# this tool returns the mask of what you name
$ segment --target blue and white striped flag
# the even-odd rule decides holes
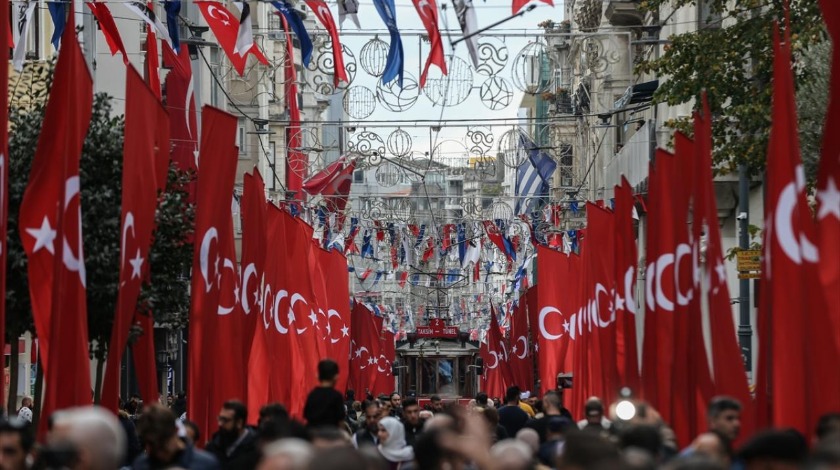
[[[520,130],[519,143],[519,148],[528,153],[528,159],[521,164],[517,170],[515,187],[516,197],[515,211],[516,215],[529,213],[537,208],[537,200],[548,196],[550,186],[549,182],[557,166],[556,162],[545,152],[537,148],[536,144]]]

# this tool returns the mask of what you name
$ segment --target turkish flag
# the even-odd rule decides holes
[[[722,245],[712,173],[712,145],[711,112],[704,92],[703,97],[703,114],[694,113],[695,150],[693,232],[693,239],[696,245],[701,238],[701,234],[706,233],[706,261],[702,266],[701,279],[705,281],[702,293],[707,299],[711,341],[711,375],[714,380],[714,394],[731,396],[737,398],[743,407],[741,415],[742,435],[749,436],[754,428],[754,410],[745,368],[743,354],[737,341],[723,259]],[[739,356],[743,360],[733,360]]]
[[[527,310],[526,296],[522,295],[519,299],[517,305],[511,318],[511,333],[509,339],[509,348],[510,366],[513,383],[517,385],[523,390],[533,390],[535,394],[534,383],[534,364],[533,357],[530,353],[531,349],[531,339],[529,333]]]
[[[299,364],[292,360],[292,350],[288,329],[285,325],[289,308],[289,293],[285,287],[287,273],[284,247],[288,242],[286,223],[287,219],[285,212],[273,204],[268,204],[266,218],[266,245],[273,255],[265,257],[264,276],[261,305],[263,313],[261,327],[259,321],[255,335],[255,342],[249,362],[252,372],[249,376],[249,403],[262,403],[266,401],[255,401],[252,397],[254,393],[261,396],[262,390],[253,388],[264,383],[257,374],[263,374],[268,380],[266,393],[269,401],[275,401],[289,405],[292,396],[291,383]],[[261,357],[260,340],[264,343],[266,357]],[[275,364],[283,364],[283,367],[276,367]]]
[[[51,89],[29,179],[20,208],[19,224],[23,247],[28,259],[28,274],[33,317],[41,348],[42,363],[45,369],[45,388],[42,416],[47,417],[56,409],[91,404],[91,385],[85,288],[86,284],[82,238],[79,169],[82,147],[92,114],[92,81],[75,34],[75,26],[72,16],[62,38],[63,45],[55,70],[54,84],[62,84]],[[48,419],[42,419],[39,432],[45,432]]]
[[[226,238],[230,236],[231,214],[229,210],[223,210],[230,206],[238,152],[235,145],[238,120],[235,116],[206,105],[202,110],[201,158],[202,164],[198,175],[194,255],[191,284],[191,298],[189,322],[188,389],[195,391],[210,391],[211,375],[216,372],[217,365],[211,360],[214,356],[218,334],[226,334],[216,328]],[[209,435],[211,421],[210,414],[218,411],[209,409],[210,393],[191,393],[188,414],[192,421],[196,422],[203,435]]]
[[[531,328],[537,336],[538,360],[538,369],[543,390],[552,390],[556,388],[558,373],[572,373],[573,355],[569,349],[570,336],[573,324],[569,321],[579,308],[580,259],[575,255],[569,255],[541,246],[537,246],[537,268],[538,288],[536,293],[537,301],[531,317],[534,321]]]
[[[381,353],[380,333],[382,324],[381,317],[375,317],[371,311],[360,302],[356,302],[351,312],[351,337],[350,378],[348,387],[353,389],[361,396],[367,393],[373,393],[376,379],[376,361]]]
[[[640,384],[636,320],[639,307],[636,292],[636,282],[638,258],[633,219],[634,200],[631,187],[628,181],[622,176],[621,185],[615,186],[615,230],[616,238],[615,251],[615,294],[616,363],[618,370],[618,377],[621,385],[629,387],[635,394],[640,392]]]
[[[491,397],[505,397],[506,387],[513,385],[513,379],[508,361],[507,352],[502,334],[495,314],[495,310],[491,303],[490,312],[491,321],[487,332],[486,343],[481,343],[480,352],[484,361],[485,368],[481,383],[483,391]],[[485,353],[481,354],[482,348]]]
[[[532,0],[513,0],[512,7],[512,14],[515,15],[526,5]],[[553,0],[539,0],[548,5],[553,6]]]
[[[0,298],[5,299],[6,291],[7,230],[8,224],[8,185],[9,175],[7,158],[9,137],[8,132],[8,93],[2,93],[0,97]],[[12,46],[11,32],[8,28],[9,34],[4,35],[0,32],[0,51],[4,51],[4,62],[9,61],[8,52]],[[0,0],[0,24],[10,24],[9,16],[10,8],[8,0]],[[7,66],[0,70],[0,89],[8,90],[9,74]],[[0,304],[0,338],[5,338],[5,301]],[[0,390],[0,403],[5,403],[3,394]]]
[[[345,68],[342,45],[339,36],[338,28],[336,26],[332,13],[324,0],[304,0],[309,7],[330,35],[332,42],[334,69],[334,85],[338,87],[340,81],[349,83]]]
[[[296,193],[296,199],[305,200],[305,195],[301,193],[308,166],[307,157],[300,149],[302,145],[301,117],[298,100],[297,73],[293,60],[284,60],[284,80],[286,84],[286,104],[289,115],[289,124],[286,129],[287,152],[288,156],[286,167],[286,186],[288,190]],[[286,36],[286,51],[287,57],[294,57],[294,50],[292,38],[285,16],[278,14],[283,25]]]
[[[827,0],[820,0],[820,6],[833,43],[831,74],[829,89],[829,100],[824,129],[822,149],[816,186],[817,210],[818,250],[823,260],[840,260],[840,194],[840,133],[833,131],[840,128],[840,3]],[[826,292],[840,292],[840,263],[834,262],[819,263],[819,275]],[[836,334],[835,339],[840,348],[840,302],[826,302],[833,325],[833,330]]]
[[[760,352],[756,394],[761,404],[770,399],[769,408],[760,410],[769,412],[769,424],[778,427],[793,427],[804,433],[810,433],[823,413],[840,408],[840,376],[825,371],[836,369],[839,360],[836,336],[826,305],[826,292],[819,280],[820,255],[815,244],[816,231],[806,197],[805,178],[800,155],[789,36],[782,44],[777,26],[774,32],[774,48],[773,99],[770,138],[768,146],[765,215],[766,227],[763,233],[762,281],[760,286],[759,317]],[[823,259],[821,263],[837,263],[832,259]]]
[[[260,291],[265,265],[265,254],[267,250],[267,206],[264,181],[255,167],[252,174],[246,173],[243,177],[243,191],[241,207],[242,233],[240,304],[244,315],[243,326],[243,356],[244,368],[248,368],[249,357],[258,322],[262,314]]]
[[[412,0],[416,10],[422,21],[429,37],[430,47],[430,51],[422,72],[420,79],[420,87],[424,88],[429,68],[433,64],[439,67],[444,76],[448,73],[442,44],[442,40],[438,25],[439,21],[438,7],[435,0]]]
[[[336,386],[336,390],[346,390],[349,377],[349,363],[351,340],[350,330],[351,318],[349,303],[349,277],[347,269],[347,260],[341,252],[336,250],[325,250],[317,247],[313,250],[317,255],[320,278],[312,278],[315,282],[323,286],[324,292],[323,297],[319,296],[317,300],[320,318],[319,323],[319,341],[326,346],[326,357],[333,359],[340,366],[340,372]]]
[[[158,385],[157,358],[156,360],[154,333],[154,321],[151,312],[145,313],[136,312],[133,321],[135,325],[141,329],[142,333],[132,347],[132,356],[134,361],[135,371],[139,387],[142,400],[146,403],[153,403],[159,399],[160,389]]]
[[[161,100],[161,88],[159,72],[160,64],[160,59],[156,35],[150,27],[147,32],[145,47],[145,73],[146,81],[158,100]],[[150,5],[150,9],[154,7]]]
[[[129,59],[114,19],[108,6],[105,2],[99,1],[90,1],[85,3],[89,8],[96,19],[108,45],[112,56],[118,52],[122,53],[124,62],[129,65]]]
[[[198,164],[198,128],[196,118],[196,108],[191,63],[187,47],[182,47],[178,55],[169,57],[172,67],[172,71],[168,73],[165,80],[167,95],[166,104],[170,119],[170,146],[172,150],[172,158],[177,168],[183,171],[197,170]],[[194,201],[195,191],[194,182],[190,189],[190,196]]]
[[[120,375],[122,358],[143,280],[147,278],[149,267],[149,253],[155,221],[158,183],[156,177],[156,158],[155,137],[157,130],[158,111],[162,111],[162,106],[135,68],[129,65],[127,69],[125,123],[124,158],[122,180],[122,194],[119,285],[116,311],[112,330],[102,395],[102,405],[115,412],[118,408]]]
[[[195,1],[207,23],[219,42],[219,46],[223,49],[237,73],[242,77],[247,61],[248,54],[253,54],[259,62],[268,65],[268,61],[255,42],[252,44],[250,49],[241,56],[236,50],[236,46],[240,24],[239,19],[225,8],[221,3],[213,1]]]
[[[395,358],[395,334],[383,328],[380,333],[380,353],[375,359],[376,378],[373,390],[374,395],[385,394],[389,394],[394,391],[396,386],[391,367]],[[454,377],[441,374],[441,385],[445,385],[447,380],[454,380]],[[383,318],[379,317],[380,321]]]

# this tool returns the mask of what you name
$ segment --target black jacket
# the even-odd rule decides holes
[[[223,447],[220,434],[216,432],[211,440],[206,447],[206,450],[215,456],[219,461],[222,469],[241,470],[246,470],[255,469],[260,459],[260,453],[257,444],[258,437],[256,431],[249,427],[245,427],[245,434],[235,445],[231,450]]]
[[[131,470],[152,470],[176,467],[192,470],[220,470],[220,466],[215,457],[207,452],[201,450],[195,449],[192,445],[188,445],[175,461],[162,465],[156,465],[151,462],[146,454],[142,454],[132,463]]]

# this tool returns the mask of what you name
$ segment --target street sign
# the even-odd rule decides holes
[[[417,326],[416,331],[417,337],[455,338],[458,338],[459,331],[457,327],[453,326],[447,326],[442,319],[431,319],[429,326]]]
[[[737,252],[737,269],[739,272],[756,271],[760,271],[761,267],[761,250],[743,250]]]
[[[759,272],[739,272],[738,277],[740,279],[757,279],[761,277],[761,273]]]

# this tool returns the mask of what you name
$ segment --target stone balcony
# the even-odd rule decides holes
[[[644,19],[644,15],[639,8],[639,0],[607,0],[604,15],[611,25],[619,27],[639,26],[643,24]]]

